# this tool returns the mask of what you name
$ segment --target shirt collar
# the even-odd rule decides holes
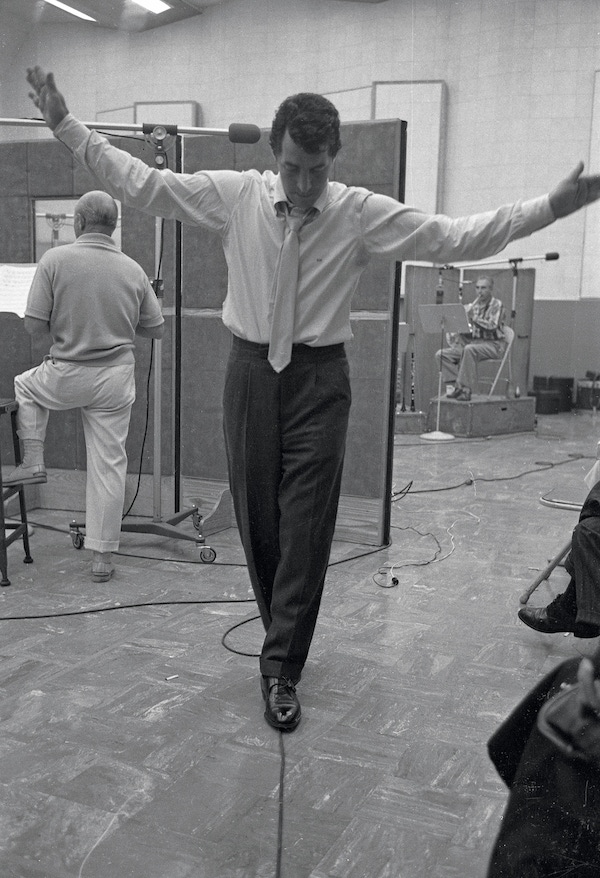
[[[273,202],[275,209],[278,213],[286,209],[283,205],[287,205],[288,210],[290,206],[281,181],[281,177],[278,173],[275,178],[272,194]],[[323,211],[329,199],[329,181],[323,191],[313,206],[319,213]]]
[[[105,245],[112,246],[119,249],[115,241],[111,236],[96,232],[84,232],[75,239],[74,243],[101,243]]]

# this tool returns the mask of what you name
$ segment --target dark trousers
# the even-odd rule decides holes
[[[251,581],[266,633],[259,666],[264,676],[287,677],[297,683],[305,663],[316,623],[335,526],[340,489],[351,396],[348,365],[343,344],[324,347],[294,345],[291,363],[280,373],[274,372],[267,359],[268,347],[234,338],[226,376],[224,395],[224,429],[233,504]]]
[[[588,517],[579,521],[573,531],[571,550],[565,561],[565,568],[572,578],[560,603],[567,611],[576,616],[578,622],[600,625],[600,517]]]

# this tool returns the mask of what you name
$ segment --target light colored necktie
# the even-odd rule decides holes
[[[286,232],[279,259],[268,355],[268,360],[275,371],[280,372],[290,363],[294,330],[294,320],[299,268],[299,244],[298,231],[307,220],[309,214],[294,215],[287,213],[286,218]]]

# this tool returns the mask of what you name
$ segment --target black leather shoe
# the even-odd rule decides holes
[[[539,608],[524,607],[518,611],[518,618],[532,629],[542,633],[571,633],[580,638],[592,638],[600,635],[600,627],[589,623],[576,623],[575,618],[565,615],[556,617],[549,614],[547,607]]]
[[[283,731],[293,731],[298,725],[301,718],[301,709],[294,685],[287,677],[261,677],[261,692],[266,705],[264,715],[268,724],[274,728]]]
[[[472,395],[471,390],[467,387],[461,387],[459,392],[452,397],[459,401],[471,401],[471,397]]]

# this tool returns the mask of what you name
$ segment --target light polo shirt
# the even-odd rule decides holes
[[[48,322],[53,341],[49,353],[56,359],[93,366],[134,363],[134,341],[136,326],[155,327],[164,323],[160,305],[145,273],[139,264],[121,251],[111,237],[100,233],[83,233],[72,243],[49,249],[40,258],[28,296],[25,315]]]
[[[504,206],[496,210],[458,219],[426,213],[365,189],[330,181],[316,203],[317,215],[300,230],[300,264],[293,341],[318,346],[348,341],[352,336],[350,321],[351,302],[363,271],[373,255],[397,261],[428,261],[436,263],[477,260],[498,253],[512,240],[529,235],[554,221],[548,195]],[[53,134],[72,150],[76,159],[102,182],[109,194],[145,212],[209,229],[220,235],[228,267],[228,287],[223,309],[223,322],[238,337],[263,344],[269,341],[277,264],[285,233],[285,217],[275,204],[286,199],[279,176],[271,171],[202,171],[192,174],[155,169],[109,144],[106,139],[68,115],[55,130]]]

